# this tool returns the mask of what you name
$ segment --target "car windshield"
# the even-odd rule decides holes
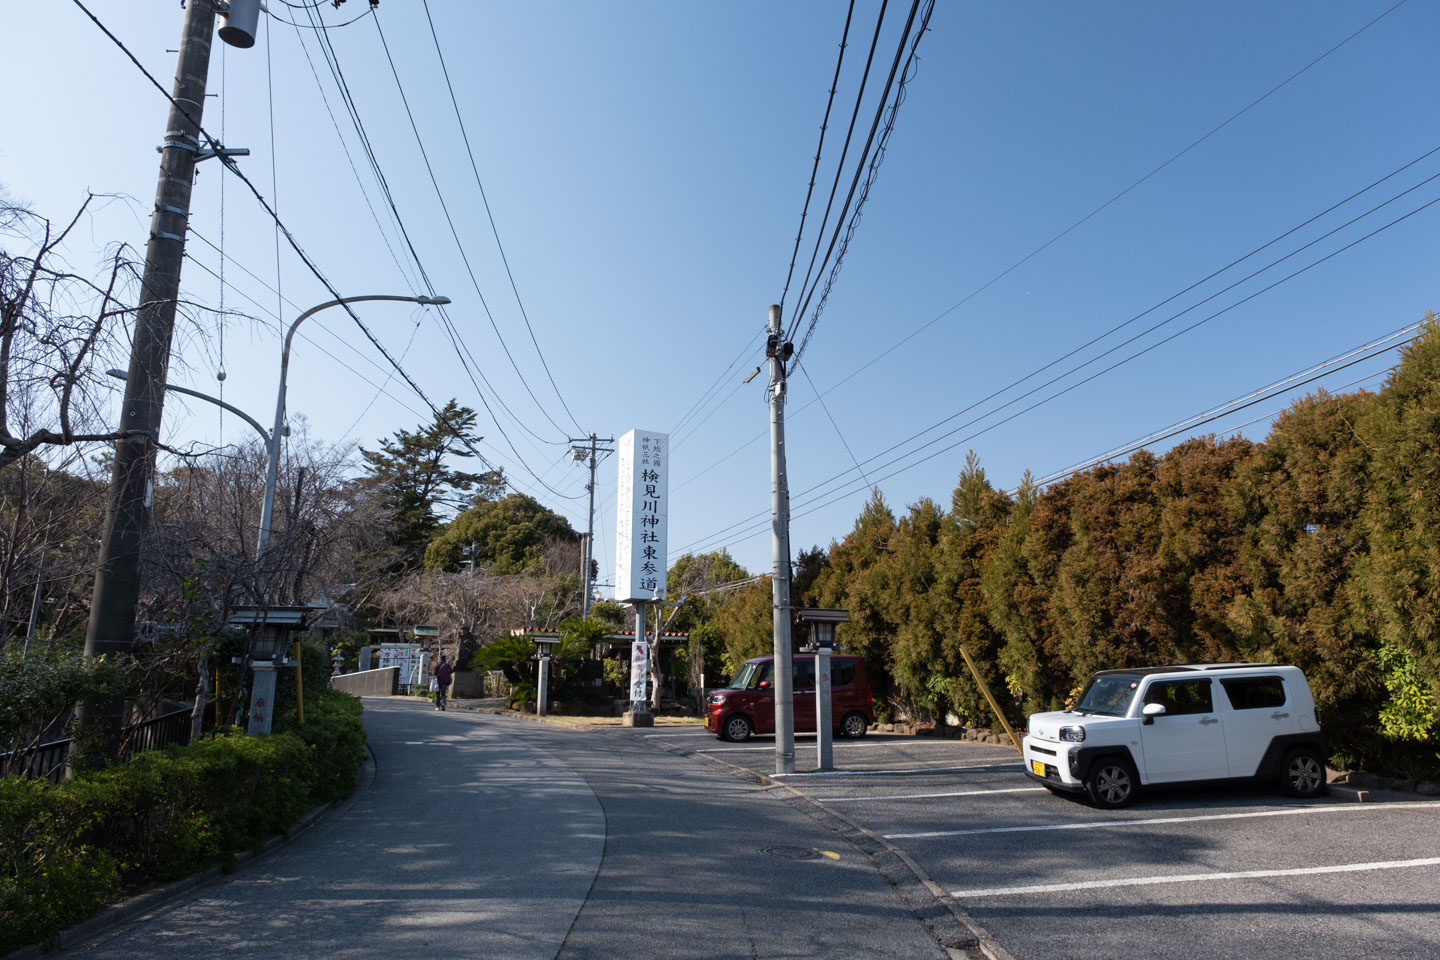
[[[771,673],[771,664],[763,662],[745,662],[730,685],[731,689],[753,689],[758,687],[762,681],[769,680]]]
[[[1092,679],[1075,711],[1084,714],[1096,714],[1108,716],[1124,716],[1139,684],[1139,675],[1099,675]]]

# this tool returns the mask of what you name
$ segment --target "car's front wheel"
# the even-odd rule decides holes
[[[748,718],[740,714],[733,714],[724,721],[723,729],[723,738],[731,742],[742,742],[748,739],[751,735],[753,728]]]
[[[1283,789],[1289,796],[1306,799],[1316,797],[1324,794],[1326,790],[1326,769],[1324,761],[1316,751],[1307,747],[1300,747],[1288,751],[1283,762]]]
[[[1092,804],[1100,808],[1115,809],[1127,806],[1134,801],[1139,787],[1137,774],[1133,765],[1122,757],[1104,757],[1095,761],[1084,781],[1085,792]]]
[[[867,731],[868,725],[865,717],[861,713],[852,712],[845,715],[840,724],[839,733],[842,738],[853,739],[863,738]]]

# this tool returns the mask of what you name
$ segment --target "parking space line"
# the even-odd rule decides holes
[[[1269,817],[1319,815],[1338,813],[1379,812],[1390,810],[1422,808],[1440,812],[1440,803],[1426,802],[1402,802],[1378,804],[1331,804],[1233,813],[1190,816],[1029,825],[885,835],[885,839],[892,840],[1028,832],[1094,829],[1258,818]]]
[[[1008,895],[1062,892],[1119,887],[1213,881],[1257,879],[1415,868],[1440,865],[1440,858],[1422,858],[1411,860],[1345,864],[1318,867],[1142,877],[967,890],[952,891],[950,895],[957,899],[970,899]]]
[[[882,769],[809,771],[793,773],[776,773],[767,775],[776,779],[823,776],[869,776],[937,773],[963,771],[1014,770],[1019,764],[1015,762],[1001,764],[985,761],[980,761],[973,764],[899,769]]]
[[[697,729],[693,731],[681,731],[644,735],[644,738],[660,738],[690,736],[708,736],[708,733],[702,729]]]
[[[877,797],[856,797],[816,798],[816,803],[870,802],[976,796],[995,794],[1005,794],[1027,792],[1043,792],[1045,787],[1019,787],[998,789],[900,795]]]

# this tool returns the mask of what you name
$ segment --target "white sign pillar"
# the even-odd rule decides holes
[[[666,599],[668,492],[668,438],[666,434],[631,429],[616,444],[618,465],[616,599],[634,605],[636,613],[636,640],[632,647],[631,686],[632,715],[648,713],[646,690],[649,648],[645,628],[645,605]]]

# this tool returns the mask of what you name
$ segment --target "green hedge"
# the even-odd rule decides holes
[[[154,881],[174,880],[216,864],[232,866],[236,852],[258,847],[265,839],[283,832],[313,806],[342,798],[352,790],[365,754],[360,700],[342,693],[328,692],[307,702],[305,725],[283,717],[274,736],[252,738],[236,732],[137,756],[132,761],[56,784],[16,778],[0,779],[0,953],[43,941],[128,892]]]

